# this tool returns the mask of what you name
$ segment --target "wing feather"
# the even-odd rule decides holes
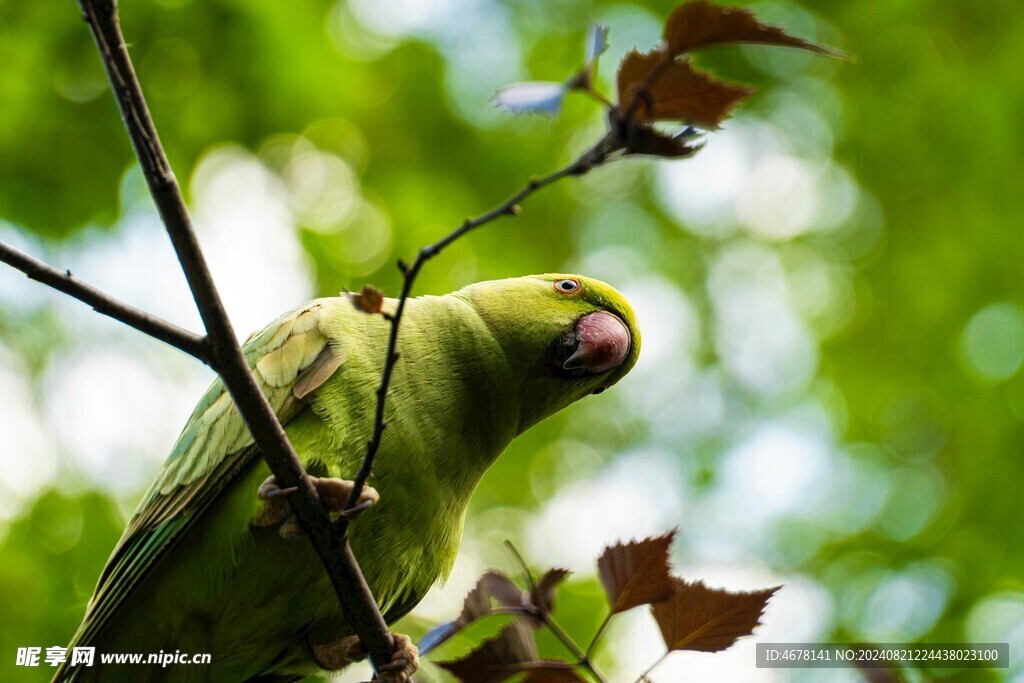
[[[245,425],[223,384],[217,379],[201,399],[154,482],[148,490],[104,568],[82,624],[72,640],[73,646],[91,643],[157,562],[176,544],[258,452]],[[331,376],[344,361],[344,351],[331,342],[323,327],[325,310],[332,300],[316,300],[285,315],[249,338],[243,350],[257,381],[284,425],[305,407],[305,398]],[[57,672],[57,680],[66,680],[75,673],[62,670]]]

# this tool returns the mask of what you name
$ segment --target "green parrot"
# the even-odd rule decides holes
[[[309,542],[290,540],[302,535],[287,504],[287,492],[278,488],[221,382],[216,380],[200,402],[106,564],[71,647],[96,647],[93,666],[62,666],[54,680],[288,681],[336,670],[366,656],[341,612],[323,567]],[[387,406],[387,425],[365,501],[372,504],[350,528],[351,545],[388,625],[406,615],[434,585],[446,579],[456,558],[468,503],[484,472],[518,434],[586,395],[599,393],[617,382],[633,367],[641,346],[633,310],[619,292],[604,283],[575,275],[550,274],[478,283],[444,296],[423,296],[408,301],[399,337],[401,357],[395,369]],[[317,299],[281,317],[244,343],[245,356],[329,510],[340,511],[364,453],[390,324],[381,316],[360,311],[345,297]],[[210,664],[131,665],[100,664],[101,653],[210,653]],[[410,639],[396,634],[396,664],[380,680],[405,682],[418,663]],[[392,310],[397,302],[387,298],[383,310]]]

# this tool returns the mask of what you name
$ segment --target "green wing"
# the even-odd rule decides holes
[[[231,481],[258,454],[250,434],[222,383],[218,379],[203,396],[157,477],[127,527],[104,568],[82,625],[73,637],[72,645],[90,644],[158,561],[179,541]],[[331,343],[323,328],[323,315],[331,300],[316,300],[285,315],[246,341],[243,350],[257,381],[284,425],[304,408],[308,395],[329,378],[344,360],[344,351]]]

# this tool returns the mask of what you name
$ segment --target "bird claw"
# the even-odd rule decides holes
[[[337,512],[352,518],[379,501],[380,497],[377,491],[369,486],[364,486],[354,507],[350,509],[345,509],[355,485],[353,481],[336,478],[324,478],[310,477],[321,500],[329,512]]]
[[[412,675],[419,669],[419,650],[407,635],[391,632],[395,649],[390,663],[380,666],[371,683],[410,683]],[[310,644],[310,649],[317,664],[322,668],[334,671],[340,670],[355,662],[365,660],[367,651],[357,636],[344,636],[331,642],[320,644]]]
[[[413,674],[419,669],[419,650],[409,637],[403,634],[392,633],[395,649],[391,662],[380,667],[376,675],[372,680],[376,683],[409,683]]]
[[[297,487],[280,488],[275,476],[271,475],[258,487],[257,496],[267,503],[253,520],[253,526],[268,526],[282,522],[279,532],[281,537],[290,540],[305,538],[306,534],[299,524],[288,502],[288,497],[296,491]],[[336,513],[350,521],[379,501],[380,496],[376,490],[369,486],[364,486],[356,505],[349,509],[345,507],[354,487],[354,482],[338,478],[310,476],[310,480],[316,490],[321,501],[329,513]]]
[[[276,477],[272,475],[265,480],[258,489],[258,497],[262,500],[268,501],[280,497],[289,495],[297,491],[297,487],[280,488],[277,482]]]
[[[361,502],[351,508],[346,509],[339,511],[339,516],[344,519],[350,521],[355,519],[363,512],[370,508],[377,500],[363,500],[364,496],[360,496]]]
[[[367,656],[367,651],[357,636],[345,636],[329,642],[315,644],[307,641],[316,664],[322,668],[331,671],[341,670],[353,663],[364,660]]]

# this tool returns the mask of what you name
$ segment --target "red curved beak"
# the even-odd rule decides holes
[[[577,345],[571,356],[564,361],[563,366],[566,370],[584,369],[596,374],[612,369],[621,363],[629,352],[631,342],[629,330],[623,321],[613,314],[603,311],[597,311],[583,316],[577,322],[575,329]]]

